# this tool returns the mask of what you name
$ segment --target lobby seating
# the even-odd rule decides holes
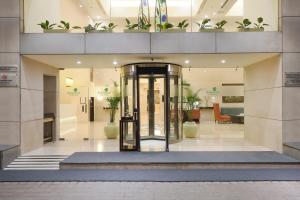
[[[231,117],[228,115],[222,115],[220,110],[220,106],[219,103],[217,103],[213,104],[214,115],[215,117],[215,122],[222,123],[230,123],[231,121]]]

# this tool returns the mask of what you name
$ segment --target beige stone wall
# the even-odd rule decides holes
[[[244,75],[245,79],[245,137],[252,142],[269,148],[273,150],[281,152],[282,150],[282,65],[281,56],[277,56],[272,58],[271,58],[246,67]]]
[[[19,0],[0,0],[0,66],[12,65],[16,65],[20,69],[20,14],[20,9]],[[18,79],[18,87],[0,87],[0,144],[7,144],[20,145],[20,84]]]
[[[56,95],[57,102],[59,102],[59,90],[58,86],[59,84],[58,69],[38,62],[22,56],[21,63],[21,150],[23,154],[34,149],[41,147],[43,144],[43,129],[44,107],[44,83],[43,79],[44,75],[57,77],[56,82],[57,88],[55,93]],[[56,129],[57,127],[56,133],[59,134],[59,106],[57,106],[56,115]]]
[[[300,72],[300,39],[299,35],[300,31],[300,0],[281,0],[282,7],[281,12],[282,14],[281,19],[282,23],[283,39],[283,72]],[[300,108],[299,104],[300,100],[300,87],[284,87],[283,92],[283,142],[300,142]],[[285,81],[283,78],[283,85]]]

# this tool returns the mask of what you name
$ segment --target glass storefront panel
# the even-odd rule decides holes
[[[90,29],[97,28],[97,30],[109,29],[107,26],[112,22],[113,32],[124,32],[128,28],[126,19],[128,18],[131,28],[145,30],[147,29],[147,23],[151,23],[150,32],[160,31],[166,27],[166,23],[173,24],[173,28],[167,30],[169,31],[178,28],[179,23],[185,20],[189,25],[185,28],[187,32],[199,32],[200,26],[210,29],[214,29],[218,22],[226,21],[227,23],[222,27],[222,23],[218,24],[219,30],[221,27],[227,32],[235,32],[239,31],[237,22],[241,22],[247,18],[251,23],[247,28],[254,28],[256,24],[260,25],[266,23],[265,31],[278,31],[279,0],[88,0],[24,0],[24,30],[28,33],[34,33],[43,32],[42,28],[37,24],[48,20],[50,24],[58,24],[52,27],[57,28],[61,20],[65,21],[70,23],[70,32],[84,32],[84,27],[91,25]],[[257,21],[260,16],[265,20],[260,24]],[[158,28],[155,24],[161,23],[164,28]],[[83,29],[74,29],[73,26],[79,26]]]

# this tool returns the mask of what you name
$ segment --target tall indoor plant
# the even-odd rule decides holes
[[[106,96],[106,100],[109,106],[110,114],[110,120],[108,124],[104,127],[104,131],[107,138],[110,139],[116,139],[118,135],[119,131],[119,128],[117,123],[115,123],[115,118],[121,98],[119,88],[119,84],[118,86],[117,82],[114,82],[113,86],[110,90],[109,86],[104,89],[104,92]]]
[[[199,108],[199,104],[201,101],[200,97],[199,96],[200,89],[194,92],[189,83],[184,83],[184,90],[185,94],[184,95],[184,99],[186,106],[187,120],[183,125],[183,131],[186,138],[194,138],[198,135],[197,134],[199,128],[197,124],[195,122],[193,118],[193,112],[195,111],[199,111],[198,108]]]

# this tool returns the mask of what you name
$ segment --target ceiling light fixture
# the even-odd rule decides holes
[[[80,4],[79,7],[82,8],[84,6]]]
[[[221,63],[224,64],[226,63],[226,60],[223,59],[222,61],[221,59]]]
[[[117,61],[113,61],[113,65],[116,65],[114,66],[118,65],[118,62]]]
[[[79,65],[82,64],[82,63],[79,59],[76,63]]]
[[[185,60],[185,64],[189,64],[191,62],[189,60]]]

